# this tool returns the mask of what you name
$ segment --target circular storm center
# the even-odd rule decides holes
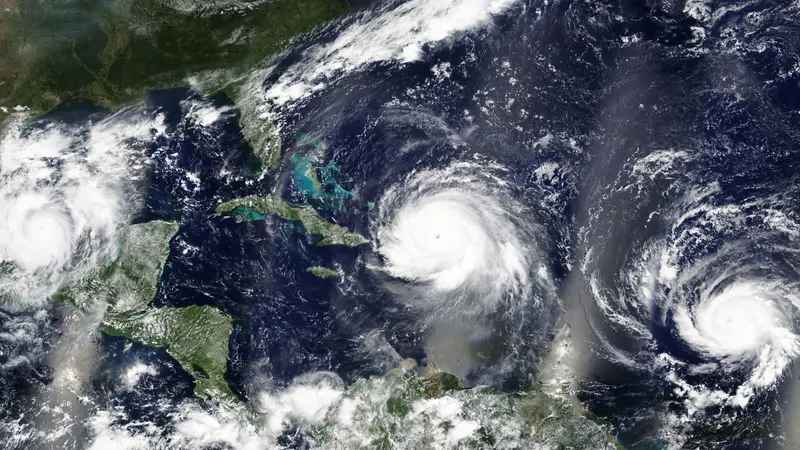
[[[769,293],[750,283],[739,283],[727,288],[722,292],[702,303],[696,310],[696,324],[698,333],[707,340],[708,350],[716,354],[733,356],[756,351],[771,340],[773,333],[776,329],[785,329],[786,317],[777,306]]]
[[[32,270],[53,265],[62,265],[66,263],[73,251],[72,227],[70,215],[61,207],[51,201],[45,195],[21,195],[11,209],[10,219],[16,222],[13,226],[10,240],[7,244],[13,259],[27,269]]]
[[[446,291],[453,290],[466,283],[471,276],[478,272],[495,258],[497,246],[485,224],[480,212],[467,200],[455,198],[455,193],[442,193],[403,205],[394,217],[394,221],[382,235],[384,243],[379,250],[387,261],[390,271],[394,276],[417,281],[432,281],[437,290]]]

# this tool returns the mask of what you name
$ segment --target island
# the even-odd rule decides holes
[[[370,242],[361,235],[350,231],[345,228],[328,221],[311,207],[303,205],[293,205],[277,197],[270,195],[265,196],[249,196],[224,202],[216,207],[216,215],[232,217],[236,222],[243,222],[264,219],[266,214],[273,214],[286,220],[300,222],[307,234],[321,237],[316,246],[338,245],[357,246]]]
[[[195,395],[201,398],[231,403],[239,401],[229,387],[225,378],[229,352],[229,339],[232,332],[233,319],[216,308],[208,306],[168,307],[157,308],[152,305],[165,261],[169,252],[169,242],[178,231],[178,223],[154,221],[129,226],[118,244],[120,251],[115,259],[76,279],[70,281],[53,297],[83,311],[91,311],[99,305],[105,308],[102,324],[103,333],[123,337],[146,345],[165,349],[195,380]]]
[[[308,272],[320,278],[340,277],[341,275],[340,271],[320,266],[312,266],[307,269]]]
[[[67,281],[53,298],[85,312],[92,311],[100,305],[104,310],[101,329],[108,335],[121,337],[150,346],[165,349],[195,380],[195,395],[201,398],[222,402],[232,405],[240,402],[225,380],[229,355],[229,342],[234,319],[212,306],[156,307],[152,305],[163,268],[169,253],[169,244],[180,226],[175,222],[153,221],[128,226],[118,242],[119,253],[113,260]],[[311,207],[292,205],[273,196],[254,196],[229,201],[217,206],[217,215],[231,216],[239,222],[264,219],[266,214],[274,214],[286,220],[301,222],[307,234],[320,237],[316,245],[342,245],[357,246],[368,242],[364,237],[326,220]],[[340,272],[329,268],[316,266],[307,270],[318,277],[340,276]]]
[[[410,358],[384,375],[356,379],[334,402],[324,418],[301,428],[302,438],[325,447],[363,450],[400,448],[435,449],[446,443],[452,448],[473,449],[498,448],[567,448],[579,450],[621,449],[607,428],[591,420],[566,400],[546,392],[534,384],[512,392],[502,392],[490,387],[464,387],[456,376],[437,369],[433,363],[422,369]],[[259,424],[266,417],[247,405],[232,392],[225,378],[233,319],[216,308],[208,306],[156,307],[152,304],[169,250],[170,241],[178,231],[178,223],[154,221],[128,226],[119,242],[119,253],[113,260],[67,283],[55,297],[82,311],[104,310],[102,332],[166,350],[195,380],[195,396],[226,406],[242,423]],[[229,202],[219,209],[220,213],[231,214],[243,220],[253,220],[270,213],[300,221],[311,216],[308,210],[270,197],[259,197]],[[317,219],[305,220],[313,225],[307,227],[322,236],[343,236],[333,223],[323,228]],[[307,269],[318,276],[340,276],[337,270],[317,266]]]

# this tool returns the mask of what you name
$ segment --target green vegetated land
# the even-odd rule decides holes
[[[102,325],[105,333],[126,338],[146,345],[165,349],[195,380],[195,394],[202,398],[236,401],[236,397],[225,380],[233,319],[216,308],[208,306],[170,307],[157,308],[152,305],[156,293],[162,270],[168,256],[170,241],[180,226],[174,222],[154,221],[129,226],[118,244],[119,254],[114,260],[65,285],[54,297],[84,311],[90,310],[97,304],[107,305]],[[358,245],[368,242],[364,237],[327,221],[312,208],[305,206],[295,206],[271,196],[261,197],[248,197],[223,203],[217,209],[218,214],[231,215],[238,221],[263,219],[265,214],[274,214],[285,219],[302,223],[307,233],[321,238],[317,245]],[[323,267],[312,267],[310,271],[319,277],[338,276],[339,272]]]
[[[471,449],[505,448],[512,449],[533,449],[537,448],[587,450],[616,449],[614,440],[605,429],[575,412],[570,404],[534,388],[523,389],[517,392],[505,393],[486,387],[463,389],[459,380],[454,375],[431,368],[426,375],[418,376],[414,360],[404,360],[398,368],[383,376],[359,379],[345,392],[337,410],[330,412],[322,423],[311,428],[310,435],[323,447],[365,450],[413,449],[418,450],[443,448],[442,444],[449,444],[448,448]]]
[[[119,244],[119,256],[112,262],[95,270],[81,279],[69,283],[56,294],[55,298],[73,305],[81,310],[88,310],[102,301],[107,306],[102,325],[105,333],[126,338],[151,346],[165,349],[195,380],[195,394],[202,398],[236,401],[236,397],[230,389],[225,379],[229,351],[228,346],[233,324],[233,319],[215,308],[207,306],[171,307],[156,308],[152,305],[163,267],[169,253],[169,242],[178,230],[178,224],[160,221],[129,226]]]
[[[43,112],[64,101],[75,98],[85,98],[107,106],[119,105],[142,97],[147,89],[185,85],[185,78],[198,71],[221,68],[242,72],[283,49],[294,38],[348,11],[350,7],[346,0],[68,0],[0,0],[0,105],[9,111],[18,105],[28,106],[35,113]]]
[[[307,269],[308,272],[320,278],[326,278],[337,277],[341,276],[340,272],[336,270],[321,266],[312,266]]]
[[[291,204],[271,195],[266,196],[249,196],[224,202],[216,208],[216,214],[233,217],[237,222],[242,222],[263,219],[266,214],[274,214],[286,220],[300,222],[307,234],[321,237],[316,246],[338,245],[356,246],[367,243],[367,239],[357,233],[351,232],[345,228],[329,222],[310,206],[300,206]]]

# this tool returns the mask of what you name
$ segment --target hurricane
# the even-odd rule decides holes
[[[473,345],[484,346],[498,345],[495,341],[503,338],[513,348],[524,340],[517,330],[524,321],[533,321],[525,333],[546,333],[547,327],[537,328],[533,323],[549,314],[556,306],[552,277],[541,253],[548,244],[529,207],[518,199],[524,195],[507,182],[508,170],[498,163],[477,157],[472,161],[455,162],[443,168],[414,170],[385,191],[378,202],[379,211],[372,225],[374,250],[384,264],[380,269],[389,276],[387,281],[398,299],[419,315],[422,326],[429,334],[428,350],[449,370],[467,373],[469,368],[454,368],[455,361],[480,360]]]
[[[800,340],[793,324],[798,297],[797,274],[787,260],[796,257],[789,244],[796,238],[797,224],[769,205],[756,203],[748,205],[700,205],[677,219],[657,264],[658,275],[650,298],[644,290],[646,300],[652,300],[656,308],[661,310],[661,323],[666,327],[671,320],[681,341],[719,371],[734,373],[741,370],[747,377],[725,401],[744,407],[757,389],[770,387],[778,380],[800,349]],[[760,223],[757,230],[740,229],[741,222]],[[702,249],[711,243],[719,247],[713,254]]]
[[[502,191],[507,187],[503,181],[471,163],[463,163],[444,170],[423,171],[411,175],[404,184],[390,188],[381,199],[382,207],[378,225],[378,251],[388,263],[386,269],[392,276],[425,286],[431,295],[444,297],[443,304],[420,305],[424,307],[444,307],[448,313],[458,311],[471,314],[491,312],[506,298],[512,303],[523,302],[530,296],[532,266],[536,260],[535,226],[520,220],[525,209]]]
[[[588,2],[563,0],[189,1],[129,2],[84,14],[85,4],[56,8],[46,1],[13,3],[0,19],[0,39],[10,50],[0,81],[2,134],[0,141],[0,440],[15,448],[256,448],[431,449],[435,448],[708,449],[800,449],[800,93],[800,3],[787,1]]]
[[[794,332],[789,315],[786,310],[787,300],[778,283],[765,283],[760,280],[733,282],[723,289],[717,286],[727,283],[724,277],[704,287],[694,309],[682,305],[674,310],[677,331],[686,343],[712,360],[718,361],[722,369],[730,371],[749,361],[754,365],[751,378],[737,390],[736,404],[746,406],[748,398],[756,387],[767,387],[774,383],[798,352],[798,337]]]
[[[0,280],[0,295],[8,295],[19,308],[44,302],[70,270],[94,266],[95,262],[114,250],[118,229],[131,219],[130,208],[142,199],[137,188],[144,179],[147,164],[146,145],[155,133],[155,128],[149,117],[133,110],[124,110],[112,116],[74,126],[54,121],[41,120],[27,127],[22,119],[8,125],[0,149],[0,203],[4,205],[0,213],[0,260],[3,270]]]
[[[745,201],[734,201],[734,194],[717,181],[703,185],[687,182],[694,174],[680,173],[691,159],[687,154],[671,153],[668,159],[663,152],[658,177],[663,177],[678,194],[668,207],[661,209],[658,220],[652,217],[641,235],[627,250],[627,263],[613,275],[604,271],[594,253],[589,252],[582,268],[588,277],[592,297],[605,319],[590,319],[598,335],[602,355],[652,380],[642,385],[665,384],[667,409],[662,410],[663,435],[675,448],[692,443],[692,434],[715,426],[720,432],[719,443],[728,442],[729,437],[757,430],[769,423],[768,407],[790,377],[794,361],[800,356],[800,331],[798,327],[800,295],[799,251],[800,223],[788,200],[795,188],[780,186],[778,194],[751,196]],[[743,419],[759,411],[758,420]],[[599,244],[594,247],[598,254],[603,253]],[[619,332],[631,338],[619,339]],[[646,166],[640,159],[638,169]]]

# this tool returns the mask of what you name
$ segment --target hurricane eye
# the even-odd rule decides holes
[[[9,294],[15,307],[43,302],[57,289],[65,277],[93,267],[96,262],[112,253],[115,241],[123,225],[133,213],[139,197],[135,181],[145,169],[142,165],[132,166],[130,161],[143,161],[142,144],[150,139],[150,119],[131,111],[117,116],[112,115],[100,121],[71,124],[41,120],[30,124],[11,122],[0,144],[0,235],[0,261],[7,261],[15,267],[12,283],[0,276],[0,299]]]

